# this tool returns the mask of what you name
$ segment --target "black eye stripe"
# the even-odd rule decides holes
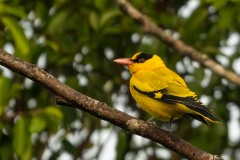
[[[140,53],[136,58],[136,59],[131,60],[136,63],[142,63],[149,59],[153,57],[153,55],[148,53]]]

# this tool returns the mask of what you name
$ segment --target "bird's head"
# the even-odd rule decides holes
[[[149,70],[162,67],[165,67],[165,65],[164,63],[159,56],[147,53],[141,52],[137,52],[139,53],[134,54],[132,58],[125,58],[115,59],[114,62],[124,65],[128,66],[130,72],[133,74],[137,73],[138,71],[145,70]]]

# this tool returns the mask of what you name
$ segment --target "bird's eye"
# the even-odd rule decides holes
[[[145,59],[141,58],[137,61],[140,63],[144,63],[145,61]]]

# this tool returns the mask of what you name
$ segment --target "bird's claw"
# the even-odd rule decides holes
[[[148,121],[147,123],[151,126],[155,127],[156,126],[156,122],[152,121]]]

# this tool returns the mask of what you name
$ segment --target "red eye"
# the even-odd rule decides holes
[[[144,63],[145,61],[145,59],[141,58],[137,61],[140,63]]]

